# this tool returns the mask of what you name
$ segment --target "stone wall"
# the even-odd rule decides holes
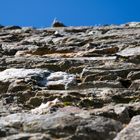
[[[28,27],[10,26],[0,26],[0,111],[0,139],[5,140],[16,140],[20,139],[31,140],[102,140],[139,140],[140,138],[140,80],[140,23],[133,22],[121,25],[98,26],[92,27],[57,27],[38,29]]]

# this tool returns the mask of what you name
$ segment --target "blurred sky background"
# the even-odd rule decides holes
[[[109,24],[120,24],[132,21],[140,21],[140,0],[0,0],[0,24],[3,25],[15,25],[26,26],[41,27],[45,27],[50,26],[54,18],[56,18],[61,21],[66,25],[71,26],[80,26],[97,25],[102,24],[100,25]]]

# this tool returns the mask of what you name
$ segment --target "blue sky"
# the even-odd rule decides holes
[[[26,26],[43,27],[50,26],[54,18],[58,19],[64,23],[69,26],[83,26],[101,24],[119,24],[128,22],[133,21],[140,21],[140,0],[0,0],[1,7],[0,8],[0,24],[5,25],[15,25]]]

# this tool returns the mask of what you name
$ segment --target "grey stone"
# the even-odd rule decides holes
[[[121,56],[123,57],[127,57],[132,56],[140,55],[139,51],[140,53],[140,47],[135,47],[131,48],[127,48],[116,54]]]
[[[55,19],[52,24],[52,27],[65,27],[65,25],[57,20]]]
[[[15,140],[24,139],[37,140],[51,140],[51,137],[50,136],[46,134],[36,133],[35,134],[29,133],[19,133],[21,134],[17,134],[9,136],[5,138],[0,139],[3,140]]]
[[[35,80],[36,84],[40,86],[45,86],[49,88],[50,89],[66,89],[75,84],[76,84],[75,75],[64,73],[66,72],[58,72],[50,73],[50,72],[46,70],[36,69],[7,69],[7,70],[0,72],[0,81],[5,82],[15,82],[10,85],[9,90],[10,91],[15,91],[19,89],[26,89],[26,83],[24,86],[24,80],[25,82],[25,83],[29,81]],[[23,79],[24,79],[23,84],[19,85],[17,83],[18,82],[20,83],[17,79]],[[15,81],[17,80],[17,82],[16,82]],[[28,90],[28,87],[27,88]]]
[[[125,127],[117,136],[114,140],[133,140],[131,139],[135,140],[139,140],[140,136],[139,129],[140,131],[140,116],[139,115],[134,117],[133,117],[128,125],[128,126]]]
[[[111,119],[109,119],[102,117],[95,117],[91,118],[85,114],[86,116],[83,114],[76,116],[73,115],[65,112],[66,111],[63,111],[59,112],[54,113],[56,114],[44,115],[22,114],[16,114],[10,115],[6,117],[2,117],[0,120],[1,120],[0,124],[1,130],[5,129],[7,135],[10,134],[15,134],[19,133],[21,129],[25,132],[32,133],[30,132],[37,133],[44,132],[51,135],[53,138],[54,136],[61,137],[66,137],[71,136],[76,139],[82,138],[91,139],[91,138],[100,139],[104,138],[105,135],[107,137],[104,139],[111,139],[115,137],[118,131],[119,131],[123,128],[122,127],[121,123]],[[23,136],[21,135],[20,135],[18,136]]]
[[[127,78],[132,80],[136,80],[140,79],[140,71],[133,72],[133,71],[129,73],[127,77]]]
[[[96,140],[109,139],[113,139],[116,134],[122,129],[122,127],[121,123],[117,122],[113,120],[101,117],[94,117],[92,121],[90,120],[85,121],[81,121],[80,126],[78,126],[76,130],[77,136],[74,136],[78,139],[82,139],[82,140],[86,139],[90,140],[94,139]]]

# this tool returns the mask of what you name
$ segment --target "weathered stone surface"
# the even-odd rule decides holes
[[[136,80],[140,79],[140,71],[135,71],[137,72],[133,71],[128,74],[127,78],[132,80]]]
[[[51,137],[49,135],[40,133],[34,133],[36,134],[32,133],[19,133],[21,134],[17,134],[10,136],[6,137],[8,138],[3,138],[0,140],[17,140],[24,139],[37,140],[51,140]]]
[[[72,139],[90,139],[94,138],[96,140],[100,140],[104,138],[105,135],[106,139],[111,139],[115,137],[118,131],[119,132],[122,128],[122,127],[121,123],[114,120],[102,117],[98,117],[92,116],[94,117],[90,118],[91,117],[83,114],[77,116],[73,114],[73,115],[70,114],[66,112],[67,111],[62,112],[61,111],[54,114],[48,115],[42,115],[20,114],[20,113],[7,116],[8,117],[2,117],[0,120],[0,130],[3,131],[3,136],[1,135],[3,138],[5,132],[5,136],[7,134],[13,135],[11,134],[18,134],[21,130],[26,133],[32,132],[34,133],[38,132],[42,132],[51,135],[51,137],[67,137],[71,136]]]
[[[57,89],[63,90],[61,89],[66,89],[70,88],[70,86],[74,85],[72,86],[76,85],[76,79],[75,75],[68,75],[67,73],[63,72],[54,72],[56,73],[51,73],[49,77],[47,79],[48,82],[47,85],[49,89],[54,89],[59,90]]]
[[[8,91],[12,92],[13,91],[17,91],[18,89],[22,91],[22,89],[28,89],[28,85],[20,84],[17,83],[22,83],[22,80],[21,81],[17,79],[22,79],[23,79],[23,83],[27,83],[31,81],[40,86],[48,87],[48,89],[53,89],[51,90],[60,89],[67,89],[71,86],[76,84],[76,79],[75,75],[64,73],[66,72],[58,72],[50,73],[50,72],[46,70],[36,69],[18,69],[10,68],[12,69],[7,69],[4,71],[0,72],[0,81],[2,82],[14,82],[9,87]],[[0,85],[2,86],[3,83]],[[5,88],[5,85],[4,86]]]
[[[62,23],[55,20],[51,28],[47,28],[37,29],[29,27],[9,26],[0,26],[0,136],[2,140],[28,139],[33,140],[49,140],[53,139],[60,140],[90,140],[94,139],[101,140],[126,139],[139,139],[139,133],[135,132],[139,129],[140,101],[140,46],[140,23],[134,22],[121,25],[112,25],[89,27],[67,27]]]
[[[125,127],[117,136],[114,140],[131,140],[131,139],[135,140],[139,140],[140,136],[140,132],[139,134],[140,128],[140,116],[139,115],[134,117],[133,117],[128,125],[128,126]]]
[[[44,71],[40,69],[41,70],[37,69],[18,69],[10,68],[12,69],[8,69],[4,71],[0,72],[0,81],[11,81],[15,79],[19,79],[26,78],[34,76],[34,77],[39,75],[40,76],[44,76],[45,78],[45,73],[47,75],[51,74],[47,71]]]
[[[127,48],[116,54],[121,56],[123,57],[127,57],[132,56],[140,55],[140,47],[135,47],[131,48]]]

